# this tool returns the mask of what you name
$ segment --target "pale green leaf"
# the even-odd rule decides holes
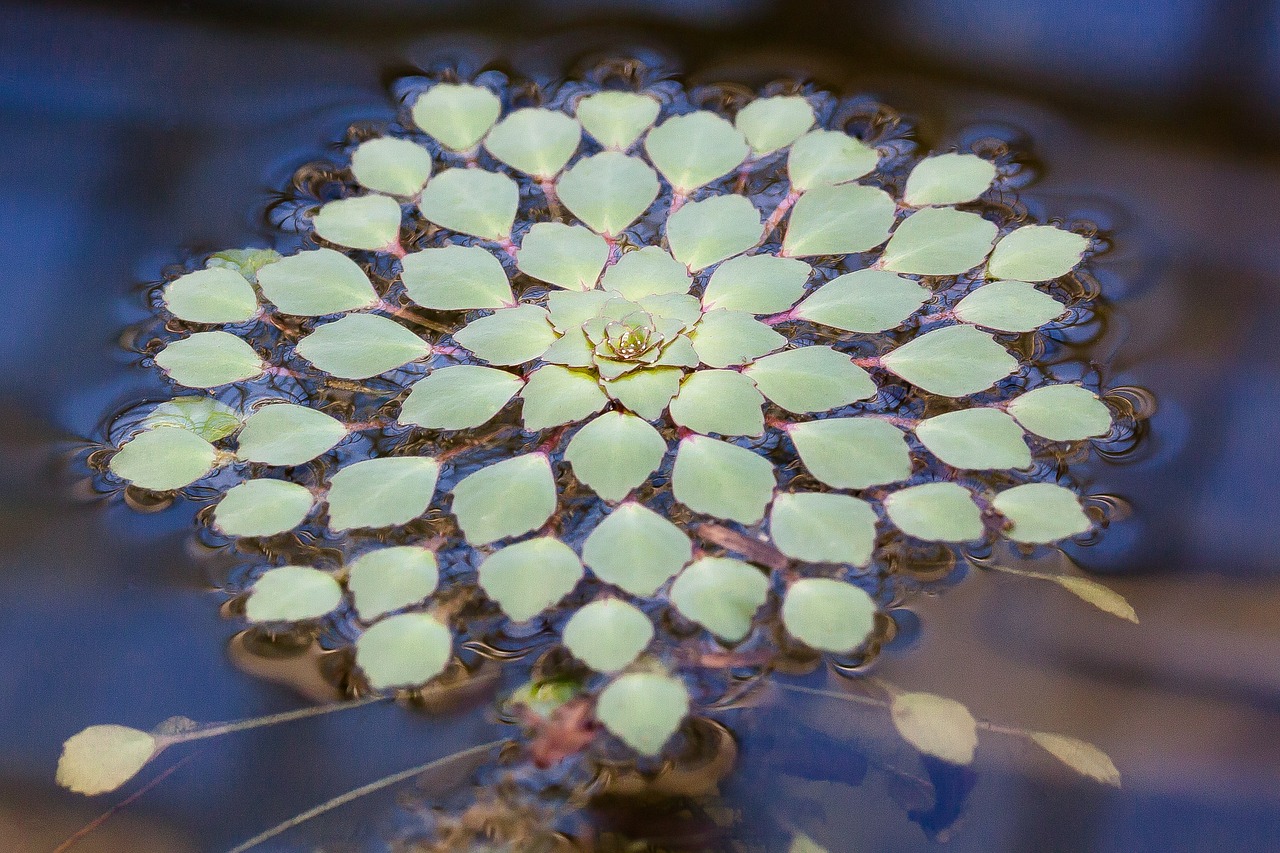
[[[958,484],[947,482],[938,482],[909,487],[890,494],[884,501],[885,510],[891,522],[908,535],[926,541],[965,542],[982,538],[984,530],[981,513],[968,490]]]
[[[349,433],[345,424],[315,409],[290,403],[281,402],[263,405],[247,418],[237,441],[237,457],[247,461],[282,466],[301,465],[330,450]]]
[[[1074,441],[1104,435],[1110,432],[1112,424],[1111,410],[1094,394],[1081,386],[1072,384],[1045,385],[1019,396],[1008,404],[1007,410],[1024,428],[1036,435],[1055,441]]]
[[[343,467],[330,477],[328,497],[330,530],[338,531],[361,528],[380,528],[403,525],[425,513],[435,492],[439,469],[438,463],[432,457],[404,456],[369,459]]]
[[[164,286],[163,297],[167,308],[177,318],[191,322],[218,324],[243,322],[253,318],[258,312],[257,296],[249,282],[240,274],[229,269],[215,267],[196,271],[181,276]]]
[[[419,207],[421,213],[428,221],[456,232],[498,242],[509,239],[519,200],[519,191],[516,183],[506,175],[473,168],[452,168],[441,173],[431,180],[422,192]]]
[[[355,642],[356,664],[364,673],[372,689],[381,690],[397,687],[414,687],[425,683],[443,671],[452,656],[452,635],[448,627],[433,616],[423,613],[406,613],[388,617],[370,627]]]
[[[1012,281],[996,281],[977,288],[964,297],[954,308],[955,317],[965,322],[1003,332],[1024,332],[1031,331],[1062,315],[1066,309],[1063,304],[1026,282]]]
[[[297,344],[296,351],[322,371],[344,379],[363,379],[379,375],[429,355],[431,346],[407,328],[387,318],[369,314],[349,314],[333,322],[318,326]]]
[[[678,391],[683,373],[679,368],[663,367],[637,370],[610,381],[603,382],[606,393],[630,411],[647,420],[656,420],[662,416],[670,401]]]
[[[1014,541],[1029,543],[1048,543],[1080,534],[1090,530],[1092,524],[1082,507],[1078,496],[1072,490],[1050,483],[1028,483],[999,492],[992,501],[992,507],[1011,521],[1011,526],[1003,531],[1003,535]]]
[[[564,333],[570,330],[580,330],[584,322],[598,315],[605,304],[616,298],[616,295],[602,290],[574,291],[553,290],[548,292],[546,299],[550,322],[557,331]]]
[[[533,371],[520,394],[523,401],[522,416],[525,429],[531,431],[582,421],[600,410],[609,402],[593,373],[571,370],[556,364],[547,364]]]
[[[680,443],[672,477],[672,488],[676,499],[694,511],[750,525],[761,521],[776,484],[774,466],[767,460],[751,451],[732,444],[698,435],[685,437]]]
[[[370,621],[384,614],[421,603],[435,591],[439,579],[438,566],[435,554],[427,548],[416,546],[394,546],[379,548],[363,553],[348,565],[347,589],[352,593],[355,608],[363,621]]]
[[[515,622],[527,621],[553,605],[573,590],[583,574],[582,563],[572,549],[556,538],[547,536],[528,540],[505,547],[488,556],[480,565],[477,579],[482,590],[498,604],[506,615]]]
[[[805,192],[819,187],[847,183],[870,173],[878,163],[879,155],[876,150],[857,139],[839,131],[814,130],[796,140],[791,149],[788,161],[788,171],[793,190]]]
[[[1100,583],[1087,578],[1063,575],[1055,575],[1047,577],[1082,600],[1107,613],[1137,624],[1139,620],[1136,611],[1123,596]]]
[[[840,654],[850,653],[863,644],[875,627],[876,602],[861,588],[849,583],[826,578],[799,579],[787,589],[782,608],[782,620],[789,634],[814,649]]]
[[[988,189],[996,176],[996,168],[993,163],[976,155],[960,153],[946,153],[925,158],[914,167],[907,180],[904,193],[904,203],[916,207],[939,205],[962,204],[976,199]]]
[[[228,536],[245,537],[269,536],[288,531],[301,524],[311,510],[314,500],[312,493],[300,484],[274,479],[251,479],[231,488],[214,507],[213,524]]]
[[[737,168],[747,157],[748,145],[744,136],[725,119],[710,111],[698,111],[689,114],[671,117],[649,132],[644,144],[650,160],[677,192],[687,193],[715,180]]]
[[[693,282],[685,266],[659,247],[648,246],[641,249],[624,253],[618,261],[606,269],[600,286],[606,291],[615,291],[630,300],[637,300],[650,295],[667,294],[688,294]]]
[[[651,206],[660,191],[656,172],[641,160],[613,150],[583,158],[562,175],[556,185],[556,192],[569,211],[596,232],[616,236],[633,223]]]
[[[976,720],[963,704],[938,695],[920,692],[895,694],[891,703],[891,718],[898,732],[911,746],[921,753],[954,764],[963,766],[972,763],[977,743]]]
[[[282,255],[274,249],[249,247],[242,249],[229,249],[213,253],[206,262],[206,268],[225,268],[237,273],[249,281],[254,281],[257,273],[260,269],[281,259]]]
[[[501,103],[497,96],[483,87],[467,84],[438,83],[417,98],[412,108],[412,116],[415,124],[447,148],[457,151],[469,150],[480,141],[496,121],[501,109]]]
[[[682,615],[706,628],[721,639],[731,643],[741,641],[749,632],[755,614],[768,598],[769,580],[762,571],[747,563],[735,559],[718,557],[703,557],[690,564],[676,579],[671,588],[670,601]]]
[[[996,225],[976,214],[945,207],[917,210],[898,225],[882,255],[882,265],[886,270],[915,275],[957,275],[978,266],[990,252],[997,230]]]
[[[265,571],[252,586],[245,610],[247,619],[252,622],[292,622],[319,618],[333,611],[342,602],[342,588],[332,575],[314,568],[295,566],[285,566]]]
[[[218,452],[209,442],[187,429],[176,426],[159,426],[137,434],[114,454],[108,464],[109,470],[118,477],[145,489],[164,491],[182,488],[202,478],[211,471],[217,462]]]
[[[408,197],[416,195],[426,185],[432,170],[432,160],[430,152],[422,146],[409,140],[391,137],[383,137],[366,140],[356,147],[351,156],[351,171],[357,182],[368,189],[396,196]]]
[[[763,397],[753,381],[741,373],[730,370],[702,370],[690,374],[684,380],[678,395],[670,404],[670,415],[676,424],[698,433],[715,433],[727,436],[761,436],[764,430]]]
[[[609,149],[626,150],[655,122],[660,109],[658,101],[650,96],[634,92],[604,91],[587,95],[578,101],[575,112],[583,127],[604,147]]]
[[[637,301],[643,308],[656,316],[680,321],[688,329],[702,317],[702,311],[699,299],[686,293],[667,292],[641,297]]]
[[[743,374],[754,381],[764,396],[785,410],[795,413],[822,412],[875,396],[878,388],[867,372],[853,363],[851,357],[826,346],[807,346],[763,357],[743,370]]]
[[[1029,737],[1037,744],[1077,773],[1105,784],[1117,787],[1121,786],[1121,774],[1107,754],[1094,745],[1079,739],[1059,734],[1044,732],[1029,732]]]
[[[634,672],[622,675],[604,688],[596,703],[596,716],[609,732],[640,754],[652,756],[658,754],[688,714],[690,701],[687,689],[679,679],[658,672]]]
[[[607,598],[589,603],[574,613],[564,627],[562,633],[564,644],[574,656],[596,671],[610,674],[618,672],[630,665],[651,642],[654,635],[653,623],[641,610],[619,599]]]
[[[598,578],[636,596],[648,597],[692,559],[692,543],[683,531],[665,518],[637,503],[627,502],[618,506],[588,536],[583,546],[583,560]]]
[[[516,300],[501,262],[486,250],[473,246],[450,245],[407,254],[401,261],[402,267],[401,279],[410,299],[423,307],[440,310],[496,309],[514,304]]]
[[[857,184],[845,184],[834,186],[819,186],[805,193],[795,204],[791,211],[781,251],[782,255],[792,257],[847,254],[867,251],[884,242],[894,221],[896,206],[894,200],[882,190]]]
[[[399,202],[388,196],[376,194],[339,199],[324,204],[314,216],[313,223],[316,233],[327,241],[349,248],[371,250],[383,250],[387,247],[398,243],[402,213]]]
[[[911,458],[903,432],[885,420],[873,417],[849,417],[819,420],[793,425],[788,430],[804,465],[814,477],[829,486],[842,489],[858,489],[901,481],[911,475]]]
[[[572,467],[575,477],[607,501],[620,501],[645,482],[661,463],[667,449],[666,442],[652,425],[634,415],[617,412],[608,412],[594,419],[576,432],[565,451],[565,459]]]
[[[549,461],[544,453],[537,452],[506,459],[478,470],[461,480],[454,488],[452,510],[468,542],[473,545],[481,545],[532,531],[543,525],[556,509],[556,488]]]
[[[1057,278],[1071,271],[1081,260],[1090,242],[1086,237],[1051,226],[1029,225],[1011,231],[1000,239],[991,255],[987,271],[992,278],[1032,282],[1038,282]]]
[[[943,462],[956,468],[973,470],[1017,468],[1028,468],[1032,461],[1022,428],[1008,415],[996,409],[984,408],[973,408],[946,413],[922,420],[916,425],[914,432],[923,445]]]
[[[778,494],[770,511],[770,531],[775,546],[788,557],[806,562],[818,563],[822,562],[864,566],[870,561],[875,542],[877,517],[871,506],[864,501],[847,495],[824,493],[801,492]]]
[[[785,345],[786,338],[767,325],[758,321],[749,313],[719,308],[707,312],[690,335],[694,350],[702,363],[711,367],[721,368],[745,364]]]
[[[322,316],[365,308],[376,303],[379,298],[363,269],[348,256],[332,249],[305,250],[260,269],[257,278],[265,297],[283,313],[301,316]]]
[[[241,338],[223,331],[197,332],[169,344],[155,356],[155,363],[169,374],[174,381],[181,385],[198,388],[208,388],[235,382],[260,375],[264,369],[264,364],[252,347]]]
[[[609,256],[609,247],[604,238],[581,226],[573,226],[555,222],[541,222],[533,225],[525,235],[517,254],[517,267],[527,275],[558,287],[576,290],[590,290],[594,287]]]
[[[803,833],[798,833],[793,836],[790,846],[788,848],[787,853],[831,853],[827,849],[819,844],[807,835]]]
[[[554,341],[540,357],[548,363],[578,368],[592,368],[595,364],[594,346],[584,333],[581,328],[569,328],[565,334]]]
[[[668,218],[666,225],[666,236],[672,255],[692,272],[697,272],[711,265],[748,250],[760,242],[763,227],[760,213],[750,200],[741,195],[725,194],[686,204]]]
[[[497,365],[516,365],[538,358],[555,340],[557,336],[549,321],[548,311],[538,305],[521,304],[516,306],[496,310],[493,314],[474,320],[454,334],[455,341],[482,359]]]
[[[92,796],[117,790],[137,774],[164,747],[152,734],[124,726],[109,724],[91,726],[74,735],[64,743],[57,767],[56,776],[57,784],[76,793]]]
[[[736,257],[723,262],[712,275],[703,294],[702,303],[705,309],[724,308],[756,314],[769,314],[786,310],[803,295],[805,283],[813,269],[803,261],[764,254]]]
[[[872,269],[864,269],[839,276],[818,288],[791,312],[796,317],[844,331],[874,333],[897,327],[908,317],[915,313],[932,295],[929,289],[912,280],[888,271]]]
[[[412,424],[429,429],[460,430],[480,426],[496,415],[515,395],[524,384],[521,378],[503,370],[473,365],[457,365],[436,369],[413,385],[402,406],[398,421],[403,424]]]
[[[956,325],[930,331],[912,340],[883,356],[880,361],[884,367],[908,382],[932,393],[950,397],[963,397],[986,389],[1018,369],[1018,360],[991,337],[967,325]]]
[[[214,442],[235,432],[241,425],[241,420],[237,412],[229,406],[210,397],[198,396],[187,396],[173,399],[159,404],[147,414],[143,421],[143,426],[149,429],[164,426],[178,427],[194,433],[209,442]]]
[[[541,179],[550,179],[561,171],[576,151],[581,140],[582,129],[577,120],[557,110],[538,108],[523,108],[514,111],[489,131],[484,146],[497,158],[513,168]]]
[[[739,111],[735,118],[735,126],[746,138],[755,156],[766,155],[792,144],[812,127],[816,119],[814,109],[804,97],[796,95],[759,98],[749,103]]]

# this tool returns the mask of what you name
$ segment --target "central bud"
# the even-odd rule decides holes
[[[603,331],[603,339],[597,343],[596,352],[600,355],[626,361],[642,359],[646,354],[661,346],[664,340],[656,327],[653,316],[642,310],[637,310],[620,319],[607,322]]]

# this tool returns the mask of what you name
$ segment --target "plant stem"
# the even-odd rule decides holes
[[[278,724],[339,711],[347,710],[391,699],[389,695],[375,695],[347,702],[340,702],[303,708],[275,714],[243,720],[205,724],[194,730],[177,734],[160,736],[158,740],[165,746],[218,736],[244,730]]]

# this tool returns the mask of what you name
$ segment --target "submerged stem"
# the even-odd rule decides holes
[[[315,706],[259,717],[236,721],[206,724],[189,732],[184,732],[172,735],[165,735],[160,738],[167,745],[214,737],[249,729],[268,726],[359,707],[389,699],[389,695],[374,695],[356,700]]]

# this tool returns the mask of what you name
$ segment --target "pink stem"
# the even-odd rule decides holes
[[[868,357],[853,359],[853,363],[858,366],[864,368],[877,368],[881,366],[881,359],[877,356],[871,356],[873,357]]]
[[[768,325],[773,326],[795,319],[795,309],[790,310],[765,318],[761,321]]]
[[[793,189],[778,204],[765,223],[761,242],[767,239],[780,224],[782,220],[800,197],[801,193]]]
[[[688,197],[682,190],[674,190],[668,213],[668,217],[676,213],[686,202]]]
[[[541,178],[539,185],[547,201],[549,213],[555,218],[559,219],[563,217],[563,212],[560,205],[556,191],[554,181],[550,178]]]
[[[503,249],[513,260],[516,259],[517,253],[517,248],[508,235],[498,242],[499,247]]]
[[[403,258],[407,253],[397,238],[377,251],[390,254],[397,258]]]

